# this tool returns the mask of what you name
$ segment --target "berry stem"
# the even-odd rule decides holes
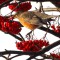
[[[22,38],[19,37],[13,34],[9,33],[7,33],[20,41],[23,41]]]
[[[22,39],[24,42],[25,40],[21,34],[20,33],[18,34]]]

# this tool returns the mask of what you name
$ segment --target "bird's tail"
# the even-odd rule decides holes
[[[46,22],[55,21],[54,19],[50,18],[46,20],[48,21]]]

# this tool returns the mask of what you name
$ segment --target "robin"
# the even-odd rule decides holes
[[[43,13],[42,13],[38,11],[29,11],[23,12],[19,11],[15,16],[15,18],[17,18],[23,26],[29,28],[27,29],[33,30],[40,27],[44,25],[47,25],[47,22],[53,21],[53,19],[50,19],[54,17],[54,16]]]
[[[32,31],[34,31],[34,29],[42,27],[44,25],[46,25],[48,28],[47,22],[49,22],[53,20],[54,19],[50,19],[54,17],[55,16],[44,14],[46,13],[42,13],[38,11],[29,11],[23,12],[19,11],[18,13],[14,15],[15,17],[16,18],[17,18],[24,27],[26,27],[31,30],[28,34],[27,32],[26,38],[30,40],[32,36],[31,35]],[[33,32],[33,34],[34,34],[34,33]],[[33,39],[33,38],[32,37],[32,39]]]

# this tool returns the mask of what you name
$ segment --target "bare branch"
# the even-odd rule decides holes
[[[4,56],[0,56],[6,59],[7,60],[7,57]]]
[[[18,37],[17,35],[14,34],[12,34],[8,32],[6,33],[4,32],[5,34],[8,34],[14,37],[14,38],[16,38],[17,40],[19,40],[19,41],[23,41],[22,38]],[[3,32],[3,31],[2,31]]]
[[[34,58],[40,54],[41,55],[53,48],[60,44],[60,40],[56,42],[54,42],[54,43],[50,45],[38,52],[36,54],[26,60],[32,60],[30,59]]]
[[[35,55],[27,60],[29,60],[39,55],[41,55],[53,48],[59,45],[60,44],[60,40],[57,40],[59,41],[55,42],[52,44],[43,49],[38,52],[29,52],[17,51],[6,51],[0,52],[0,56],[8,54],[13,54],[26,55]]]
[[[21,34],[20,33],[18,35],[23,39],[21,40],[25,40]]]
[[[60,11],[60,8],[43,8],[43,9],[45,12],[54,11]]]
[[[14,56],[9,59],[13,59],[14,58],[22,55],[18,54]]]
[[[23,39],[13,34],[9,33],[7,33],[20,41],[25,41]]]
[[[44,30],[42,31],[46,31],[51,34],[52,34],[57,37],[60,37],[60,33],[57,33],[52,30],[48,29],[48,32],[46,27],[41,27],[38,29]]]

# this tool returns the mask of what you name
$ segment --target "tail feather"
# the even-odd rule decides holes
[[[50,21],[54,21],[56,20],[50,18],[46,20],[49,22]]]

